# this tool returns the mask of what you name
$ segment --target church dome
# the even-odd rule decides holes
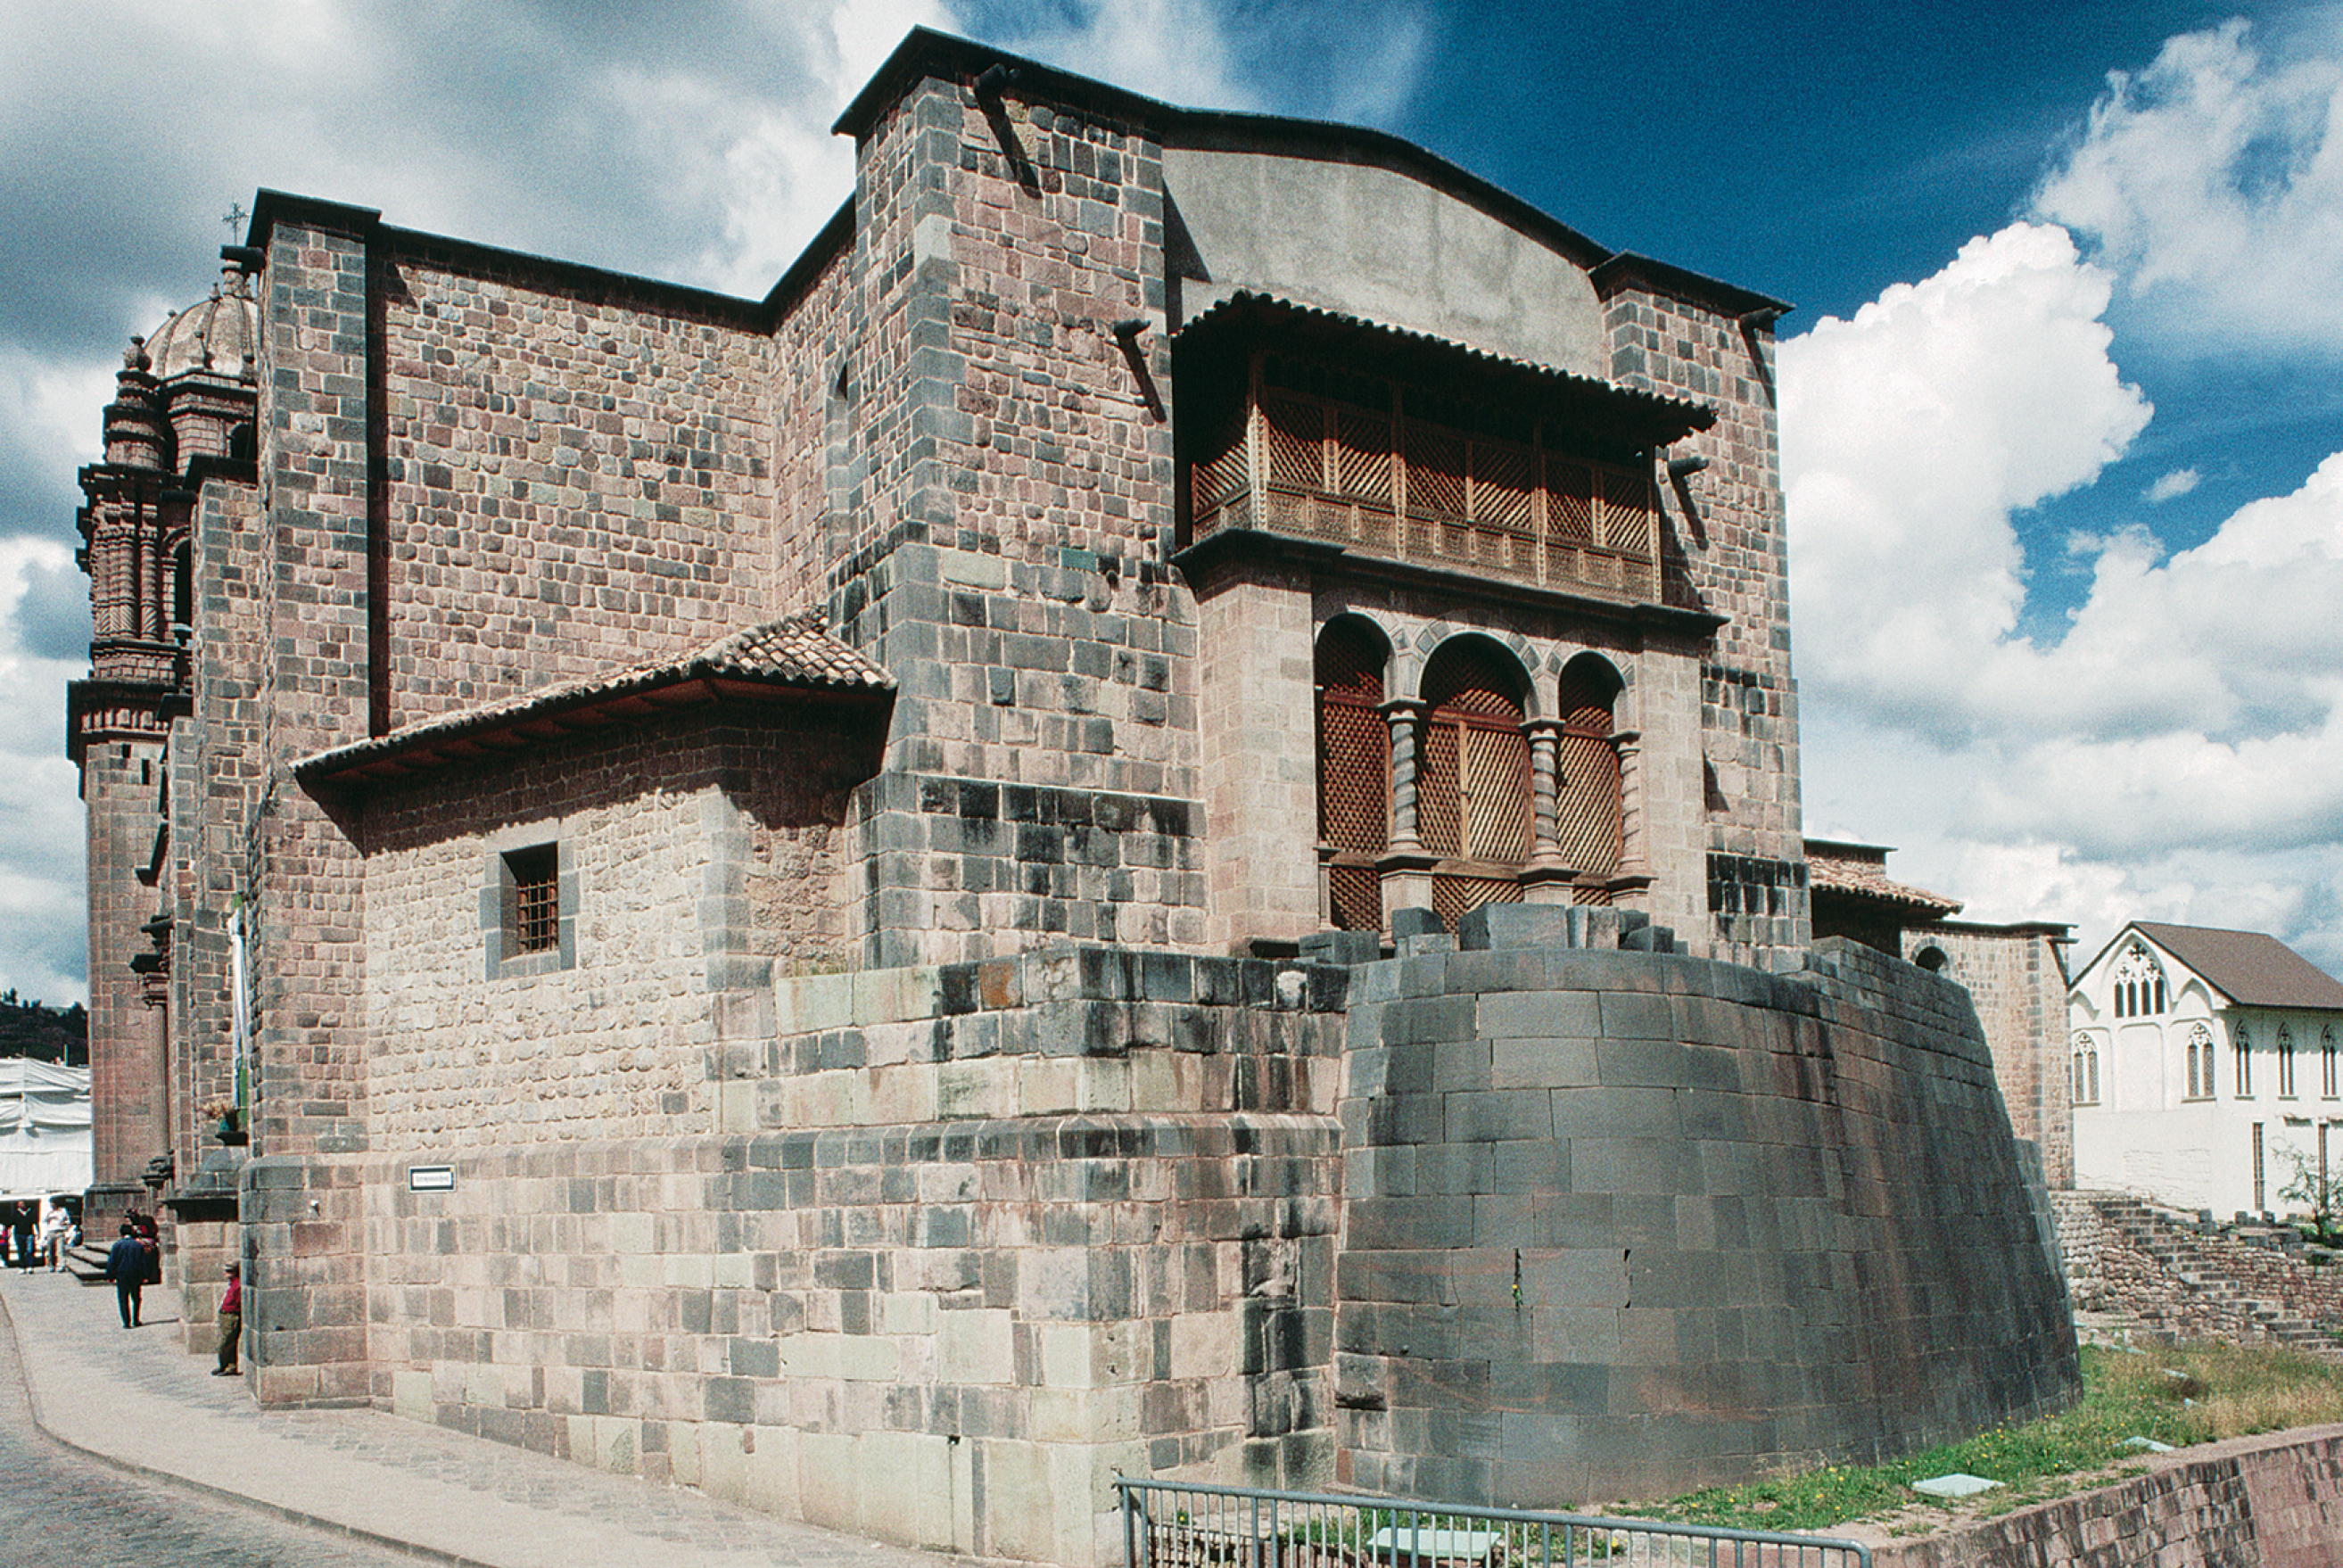
[[[233,379],[244,374],[247,357],[256,361],[259,344],[256,307],[248,276],[234,264],[226,266],[208,297],[173,315],[146,340],[145,348],[153,376],[164,380],[196,370]]]

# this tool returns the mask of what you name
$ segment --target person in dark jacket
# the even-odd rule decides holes
[[[124,1329],[139,1327],[142,1292],[146,1273],[146,1251],[133,1225],[126,1221],[121,1226],[119,1238],[107,1251],[106,1275],[115,1284]]]

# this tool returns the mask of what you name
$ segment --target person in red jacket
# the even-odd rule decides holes
[[[217,1348],[217,1364],[211,1374],[216,1376],[237,1376],[241,1327],[241,1296],[240,1266],[235,1260],[226,1263],[226,1287],[219,1304],[220,1336]]]

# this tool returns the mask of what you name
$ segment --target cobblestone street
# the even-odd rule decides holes
[[[313,1568],[377,1568],[416,1561],[411,1555],[139,1476],[70,1449],[43,1434],[35,1426],[14,1337],[0,1333],[0,1470],[8,1479],[0,1491],[0,1536],[7,1561],[20,1568],[157,1568],[216,1563],[255,1568],[281,1563]],[[92,1323],[102,1325],[94,1310],[103,1304],[91,1294]]]

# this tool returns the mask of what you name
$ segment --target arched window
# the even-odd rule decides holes
[[[2282,1098],[2292,1098],[2296,1096],[2295,1042],[2289,1026],[2281,1023],[2277,1037],[2278,1077],[2278,1093]]]
[[[2322,1097],[2332,1100],[2338,1098],[2338,1045],[2334,1029],[2330,1026],[2322,1030],[2321,1041],[2322,1076]]]
[[[2186,1039],[2187,1081],[2187,1097],[2192,1099],[2207,1099],[2215,1095],[2214,1067],[2214,1040],[2207,1024],[2198,1022],[2191,1025]]]
[[[2078,1031],[2072,1036],[2073,1076],[2072,1096],[2076,1103],[2097,1103],[2099,1098],[2098,1059],[2096,1044],[2088,1033]]]
[[[1389,728],[1383,713],[1385,651],[1378,636],[1357,621],[1337,620],[1320,638],[1315,658],[1319,833],[1331,854],[1328,863],[1330,920],[1338,930],[1381,930],[1383,921],[1377,858],[1387,847]]]
[[[1563,670],[1556,708],[1561,723],[1555,762],[1555,832],[1557,853],[1581,879],[1580,901],[1608,902],[1609,893],[1594,886],[1616,873],[1622,856],[1621,774],[1618,755],[1613,744],[1615,704],[1623,684],[1615,669],[1600,657],[1581,654]]]
[[[2165,976],[2157,961],[2142,942],[2134,940],[2119,958],[2112,972],[2115,984],[2114,1010],[2118,1019],[2162,1014],[2167,1005]]]
[[[2251,1077],[2251,1039],[2248,1028],[2242,1022],[2233,1026],[2232,1033],[2235,1065],[2236,1093],[2238,1098],[2247,1098],[2253,1094]]]
[[[1932,944],[1920,950],[1915,956],[1914,962],[1924,970],[1934,973],[1944,971],[1947,963],[1947,957],[1944,950]]]
[[[1417,800],[1418,836],[1428,852],[1455,859],[1493,863],[1487,870],[1459,869],[1434,875],[1434,909],[1452,928],[1462,914],[1486,902],[1519,901],[1519,884],[1510,871],[1529,860],[1533,846],[1530,753],[1523,725],[1524,682],[1518,664],[1498,646],[1477,638],[1459,638],[1443,646],[1425,670],[1421,697],[1428,710],[1421,740]]]

